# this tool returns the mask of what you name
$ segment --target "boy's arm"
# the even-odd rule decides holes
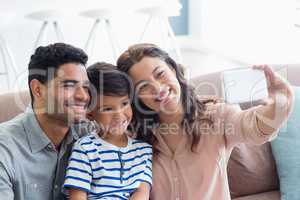
[[[152,148],[149,144],[148,148],[149,147],[147,151],[146,166],[143,177],[140,178],[143,180],[140,185],[131,196],[129,200],[149,200],[150,196],[151,186],[152,188]]]
[[[87,193],[85,191],[81,190],[74,189],[70,189],[69,192],[69,196],[70,194],[69,199],[72,200],[87,200]]]
[[[92,175],[92,168],[88,155],[86,151],[87,151],[83,146],[81,141],[79,141],[74,144],[73,148],[66,171],[66,175],[65,180],[63,187],[63,191],[68,191],[71,200],[87,200],[88,193],[91,189]]]
[[[142,182],[140,185],[132,195],[129,200],[149,200],[150,190],[150,185],[147,183],[146,182]]]

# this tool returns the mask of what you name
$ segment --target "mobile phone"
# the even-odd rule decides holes
[[[264,71],[250,68],[242,68],[244,69],[227,70],[222,72],[223,94],[226,103],[235,104],[247,103],[252,102],[256,102],[268,98],[268,93],[267,82]]]

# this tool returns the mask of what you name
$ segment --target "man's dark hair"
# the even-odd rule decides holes
[[[90,82],[96,90],[98,94],[99,94],[107,96],[122,96],[129,95],[130,97],[131,91],[131,79],[126,78],[128,77],[128,76],[117,69],[117,67],[111,64],[103,62],[99,62],[92,65],[87,68],[87,72]]]
[[[61,65],[71,63],[81,64],[85,66],[87,62],[88,58],[87,54],[81,49],[64,43],[54,43],[56,44],[51,44],[47,46],[42,46],[37,48],[34,53],[31,57],[28,67],[29,74],[28,77],[28,83],[32,102],[32,104],[34,100],[32,92],[30,87],[30,83],[34,78],[44,84],[56,77],[56,72]]]

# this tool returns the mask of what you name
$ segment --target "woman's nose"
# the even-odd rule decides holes
[[[160,82],[156,81],[152,82],[152,94],[157,95],[160,93],[162,84]]]

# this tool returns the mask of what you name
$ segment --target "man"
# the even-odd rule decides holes
[[[88,57],[82,50],[66,44],[61,43],[58,43],[47,46],[37,48],[30,60],[28,81],[31,98],[31,106],[23,113],[11,120],[7,122],[0,124],[0,200],[55,200],[64,199],[61,187],[63,183],[65,174],[65,170],[72,145],[79,136],[74,130],[71,125],[81,122],[85,117],[87,106],[90,100],[89,91],[89,83],[85,67]]]

